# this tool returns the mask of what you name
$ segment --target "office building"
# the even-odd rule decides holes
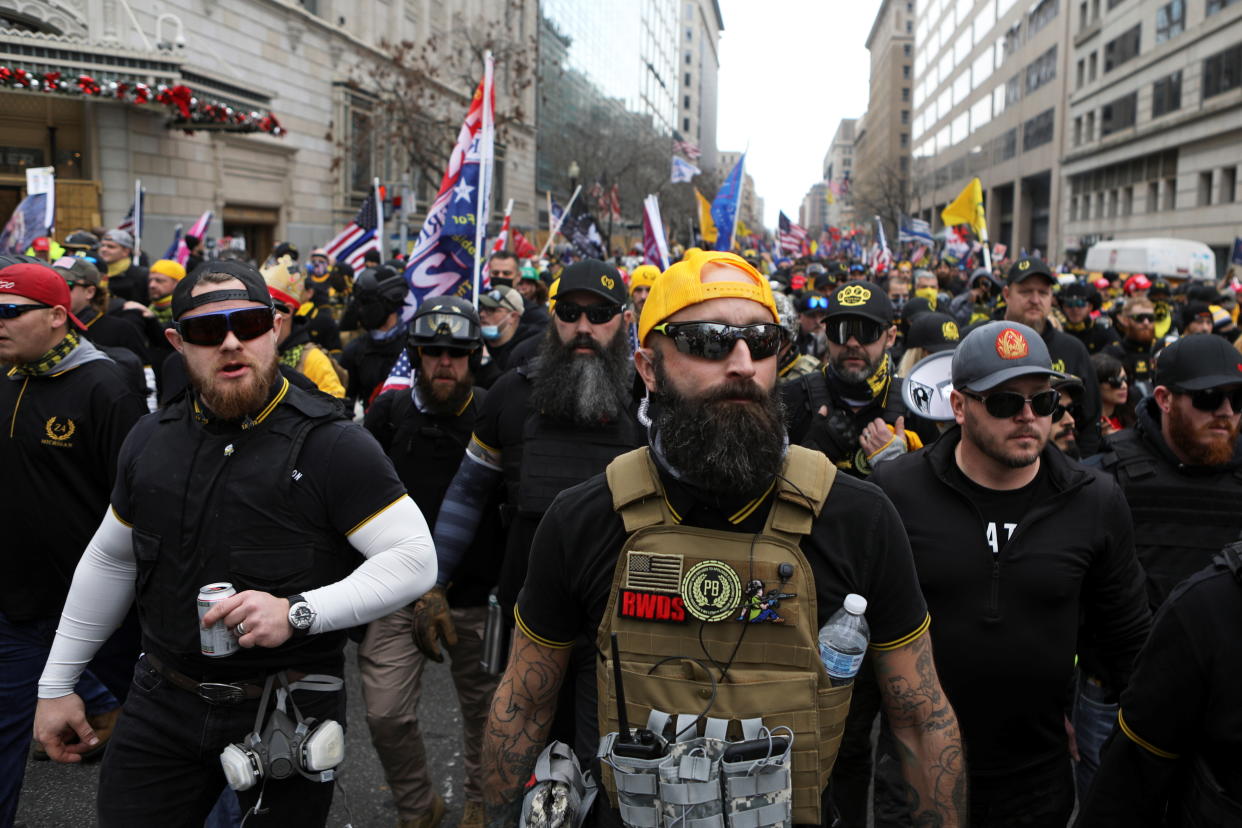
[[[823,179],[828,183],[830,195],[828,201],[826,223],[834,227],[846,228],[854,223],[852,186],[854,145],[856,119],[847,118],[840,121],[823,163]]]
[[[1217,254],[1218,270],[1223,273],[1234,237],[1242,234],[1242,194],[1237,187],[1242,145],[1242,3],[1225,0],[1083,0],[1070,8],[1072,35],[1068,124],[1062,139],[1063,158],[1060,206],[1065,223],[1065,246],[1076,259],[1095,241],[1112,238],[1178,237],[1207,242]]]
[[[719,57],[719,39],[723,26],[718,0],[681,0],[682,17],[679,41],[681,60],[679,67],[679,111],[676,129],[683,139],[699,147],[703,154],[697,163],[704,169],[714,169],[718,162],[716,130],[717,124]]]

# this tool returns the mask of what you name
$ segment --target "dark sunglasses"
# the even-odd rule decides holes
[[[1103,381],[1105,384],[1115,389],[1118,389],[1127,384],[1128,381],[1126,377],[1118,375],[1118,376],[1109,377]]]
[[[27,312],[39,309],[47,309],[53,307],[45,304],[0,304],[0,319],[15,319]]]
[[[1075,297],[1073,298],[1064,298],[1062,301],[1062,305],[1067,308],[1079,308],[1086,307],[1088,303],[1088,299]]]
[[[829,320],[824,322],[827,339],[834,344],[845,345],[852,337],[864,346],[875,342],[888,330],[888,326],[871,320],[859,317],[848,317],[843,319]]]
[[[176,324],[177,331],[185,342],[199,346],[218,346],[224,342],[230,330],[242,341],[249,341],[273,329],[274,325],[274,316],[271,308],[259,307],[250,307],[205,314],[181,319]]]
[[[1075,422],[1081,422],[1086,419],[1082,414],[1080,407],[1076,404],[1063,405],[1058,403],[1052,414],[1052,423],[1058,423],[1064,418],[1067,413],[1071,414]]]
[[[471,355],[472,350],[460,348],[440,346],[419,346],[418,349],[421,355],[438,359],[447,353],[452,358],[467,357]]]
[[[1189,395],[1192,404],[1196,409],[1206,412],[1213,412],[1219,409],[1222,402],[1227,398],[1234,413],[1242,411],[1242,386],[1227,390],[1223,388],[1213,388],[1194,391],[1185,391],[1178,389],[1173,389],[1178,393]]]
[[[1130,315],[1129,319],[1135,322],[1142,323],[1154,323],[1155,319],[1155,315],[1152,313],[1143,313],[1139,314]]]
[[[606,323],[622,312],[623,306],[614,304],[579,305],[557,300],[554,311],[557,317],[562,321],[568,323],[576,323],[585,312],[589,323],[595,325],[601,325]]]
[[[962,390],[964,395],[982,402],[989,415],[999,419],[1009,419],[1020,414],[1028,402],[1031,406],[1033,412],[1038,418],[1052,415],[1058,406],[1060,395],[1054,388],[1037,393],[1029,398],[1016,392],[1006,391],[994,392],[985,396]]]
[[[652,330],[670,337],[679,352],[714,361],[726,359],[731,353],[739,340],[745,341],[753,360],[765,359],[776,355],[783,341],[784,330],[780,325],[773,323],[763,323],[741,326],[712,322],[669,323],[665,322],[655,326]]]

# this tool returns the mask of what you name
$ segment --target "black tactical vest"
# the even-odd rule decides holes
[[[521,451],[514,451],[505,446],[502,462],[508,493],[508,503],[516,506],[520,513],[541,516],[560,492],[603,472],[610,462],[618,456],[646,444],[646,433],[628,411],[622,419],[591,429],[561,423],[532,410],[524,421]],[[533,378],[533,367],[523,366],[517,369],[530,382]]]
[[[1125,430],[1109,438],[1111,451],[1103,456],[1102,467],[1115,477],[1125,493],[1133,518],[1136,552],[1146,574],[1149,602],[1153,610],[1159,607],[1178,583],[1207,566],[1224,546],[1238,539],[1242,524],[1242,468],[1206,473],[1179,473],[1166,458],[1158,457],[1135,430]]]
[[[341,580],[362,560],[345,539],[328,525],[326,515],[308,515],[296,507],[297,458],[311,430],[344,418],[334,400],[304,392],[283,379],[282,398],[266,417],[249,428],[216,433],[199,422],[193,401],[187,396],[165,408],[129,473],[133,544],[137,565],[137,600],[145,648],[159,654],[183,672],[202,678],[257,677],[280,669],[320,664],[338,657],[346,634],[339,632],[292,639],[279,647],[244,649],[224,659],[201,656],[196,599],[200,587],[213,582],[230,581],[238,592],[254,589],[285,597]]]

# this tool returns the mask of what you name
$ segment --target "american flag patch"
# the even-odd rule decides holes
[[[683,555],[655,554],[636,551],[628,551],[624,587],[631,590],[674,593],[679,592],[683,568]]]

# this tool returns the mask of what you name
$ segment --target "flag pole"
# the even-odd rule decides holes
[[[571,209],[582,189],[582,185],[578,185],[572,194],[570,199],[565,208],[560,219],[556,221],[550,232],[549,236],[539,254],[537,258],[543,258],[555,237],[559,233],[565,219],[569,214]],[[551,220],[551,211],[549,208],[549,215]],[[550,190],[549,192],[549,202],[550,200]]]
[[[381,200],[379,179],[376,176],[373,180],[373,198],[375,203],[376,217],[376,234],[380,250],[381,262],[387,258],[385,249],[383,204]]]
[[[981,235],[982,249],[985,265],[989,272],[993,269],[990,251],[990,243],[988,237],[985,206],[983,202],[984,196],[981,188],[980,197],[980,211],[982,219],[981,223]]]
[[[736,232],[738,220],[740,216],[740,205],[744,189],[745,173],[745,160],[749,147],[749,142],[741,157],[738,184],[738,190],[735,204],[733,224],[731,232],[730,245],[730,252],[736,245]]]
[[[481,285],[482,257],[486,225],[490,208],[490,190],[493,158],[494,102],[494,59],[491,51],[487,50],[484,55],[485,71],[484,76],[482,110],[482,128],[476,213],[475,218],[476,222],[473,264],[473,302],[477,310]]]
[[[142,216],[143,209],[142,200],[142,188],[140,179],[135,179],[135,186],[134,215],[134,243],[133,254],[135,261],[139,261],[141,254]]]

